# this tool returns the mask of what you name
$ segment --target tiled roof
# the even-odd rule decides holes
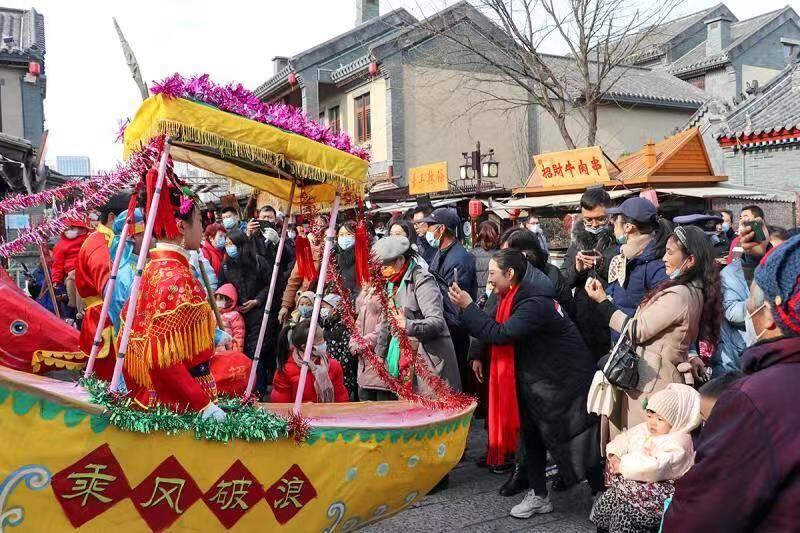
[[[670,75],[661,69],[652,69],[640,67],[618,67],[618,72],[612,71],[606,79],[606,83],[612,84],[606,96],[607,100],[622,102],[662,104],[684,107],[696,108],[702,105],[708,98],[705,92],[685,82]],[[582,83],[574,68],[575,64],[571,58],[559,56],[544,56],[545,61],[550,68],[564,76],[574,87],[571,96],[576,99],[580,98]]]
[[[684,16],[647,29],[639,33],[626,38],[622,43],[623,49],[626,45],[625,40],[635,44],[635,39],[642,39],[640,44],[636,47],[640,50],[630,59],[636,62],[645,61],[648,59],[660,56],[665,52],[664,47],[668,42],[682,34],[693,25],[704,20],[712,11],[724,6],[722,3],[707,9],[693,13]],[[647,32],[643,39],[640,36],[643,32]]]
[[[609,167],[609,175],[615,180],[623,181],[635,178],[645,178],[657,173],[666,161],[679,154],[688,143],[694,142],[696,151],[697,139],[702,143],[698,128],[692,128],[655,143],[656,164],[650,168],[646,163],[645,154],[647,150],[646,147],[630,155],[617,159],[616,164],[622,172],[613,167]],[[695,170],[698,175],[703,174],[712,175],[713,173],[707,163],[698,163]]]
[[[737,106],[727,115],[726,120],[727,127],[720,133],[719,137],[740,137],[744,135],[756,135],[800,128],[800,63],[796,60],[786,68],[765,86],[760,94],[749,98]]]
[[[0,8],[0,53],[25,54],[33,51],[43,55],[45,50],[44,17],[34,9],[26,10],[7,8]]]
[[[677,74],[708,70],[726,64],[730,59],[730,52],[766,25],[785,13],[794,13],[790,6],[755,17],[731,24],[731,42],[720,53],[710,56],[706,56],[706,41],[704,41],[674,62],[669,68],[670,73]]]
[[[338,83],[354,73],[356,73],[365,68],[369,65],[371,58],[369,54],[360,57],[352,62],[337,69],[331,74],[331,79],[336,83]]]

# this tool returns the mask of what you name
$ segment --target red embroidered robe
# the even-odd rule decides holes
[[[124,361],[124,374],[126,385],[134,398],[142,407],[150,407],[159,402],[180,411],[184,410],[201,411],[216,397],[216,387],[209,369],[209,360],[214,354],[215,319],[203,288],[193,275],[187,257],[175,249],[167,249],[161,245],[150,252],[150,260],[143,273],[131,338]],[[129,302],[125,303],[121,314],[124,320]]]

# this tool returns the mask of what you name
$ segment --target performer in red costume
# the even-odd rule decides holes
[[[75,280],[76,290],[84,302],[85,308],[80,335],[80,349],[86,359],[91,351],[101,312],[104,290],[109,278],[112,258],[109,253],[109,248],[114,237],[113,229],[105,224],[110,216],[125,209],[123,196],[117,196],[101,209],[95,231],[89,235],[83,243],[78,254],[75,269]],[[113,342],[113,322],[108,318],[105,324],[102,338],[94,369],[95,374],[101,379],[109,381],[113,372],[115,353]],[[137,226],[139,234],[145,228],[140,222]]]
[[[158,212],[146,214],[155,217],[153,235],[159,242],[150,250],[149,261],[143,272],[131,337],[124,363],[124,374],[126,385],[137,403],[146,409],[159,402],[178,410],[202,411],[205,418],[225,419],[225,413],[213,403],[216,397],[216,384],[210,372],[209,360],[214,355],[215,319],[203,288],[193,275],[188,256],[188,250],[199,250],[203,236],[200,210],[191,191],[168,174],[162,192]],[[155,168],[147,173],[148,209],[156,180]],[[129,301],[123,308],[122,317],[126,317]]]

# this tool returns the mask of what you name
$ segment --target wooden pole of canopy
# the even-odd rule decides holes
[[[331,212],[329,224],[325,241],[322,259],[319,271],[316,292],[311,319],[311,325],[306,342],[297,391],[293,409],[294,414],[299,415],[301,407],[308,369],[314,342],[327,274],[328,267],[335,237],[335,230],[340,201],[340,191],[337,189]]]
[[[111,383],[109,388],[112,392],[117,390],[120,382],[125,354],[129,343],[134,319],[137,306],[142,274],[146,263],[152,239],[152,234],[163,185],[165,178],[168,158],[172,141],[167,137],[165,141],[159,164],[156,187],[148,212],[152,214],[147,218],[142,247],[138,260],[135,275],[131,288],[122,336],[120,342]]]
[[[287,212],[283,221],[279,244],[275,259],[267,298],[256,348],[249,376],[248,383],[245,393],[245,398],[249,398],[252,393],[257,373],[257,369],[259,362],[264,339],[268,324],[279,271],[287,234],[288,226],[296,188],[296,183],[293,179],[289,195],[288,206]]]
[[[134,212],[128,213],[127,218],[122,230],[109,277],[104,290],[104,299],[88,362],[84,374],[84,378],[88,378],[92,374],[94,365],[102,343],[102,334],[105,326],[109,308],[112,300],[120,264],[129,230],[130,223],[134,216],[135,210]]]
[[[198,260],[198,267],[201,277],[204,286],[207,294],[207,299],[213,311],[219,329],[223,329],[223,320],[214,297],[214,292],[204,266],[202,260]]]

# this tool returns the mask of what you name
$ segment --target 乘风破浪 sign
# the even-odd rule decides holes
[[[448,176],[447,162],[439,162],[409,169],[409,193],[413,195],[420,194],[425,194],[434,192],[447,191],[449,187]]]
[[[557,152],[544,153],[534,156],[534,161],[543,186],[558,186],[585,185],[597,183],[604,183],[610,181],[608,172],[601,149],[597,146]]]

